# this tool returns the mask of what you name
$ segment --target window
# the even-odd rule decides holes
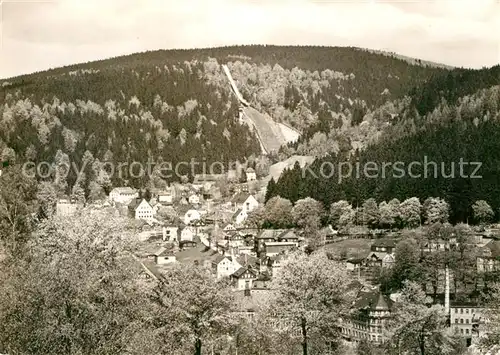
[[[463,324],[463,319],[461,317],[460,322],[460,324]]]
[[[463,309],[461,307],[460,312],[460,314],[463,314]]]
[[[458,323],[458,319],[455,319],[455,323],[459,324]]]
[[[469,319],[466,319],[466,324],[469,324]]]
[[[467,327],[466,332],[467,336],[469,333],[469,329]]]
[[[460,329],[460,333],[463,334],[464,334],[464,330],[462,329]]]
[[[458,309],[456,307],[455,309],[455,313],[458,313]]]
[[[466,311],[466,314],[469,314],[469,309],[464,310]]]

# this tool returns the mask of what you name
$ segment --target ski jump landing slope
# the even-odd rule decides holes
[[[256,134],[259,140],[263,153],[268,154],[272,152],[277,152],[282,145],[295,141],[299,138],[300,133],[294,129],[284,124],[276,122],[267,114],[259,112],[254,108],[243,98],[236,85],[226,65],[222,65],[224,71],[229,80],[232,89],[239,101],[242,107],[241,117],[242,121],[248,125]]]

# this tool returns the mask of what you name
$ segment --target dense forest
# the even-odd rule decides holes
[[[293,201],[309,196],[321,201],[328,207],[333,201],[344,200],[350,201],[354,206],[360,205],[369,198],[374,198],[378,201],[388,201],[393,198],[404,199],[414,196],[423,200],[429,197],[439,197],[445,199],[451,206],[450,221],[468,221],[472,214],[471,205],[478,200],[484,200],[491,204],[498,218],[500,203],[500,183],[498,171],[500,164],[497,152],[500,148],[500,86],[494,86],[490,88],[478,91],[473,95],[461,97],[454,105],[450,105],[444,100],[431,112],[424,116],[419,116],[395,123],[383,133],[379,142],[371,145],[365,150],[358,150],[353,153],[347,148],[315,161],[309,169],[304,172],[299,166],[284,172],[268,198],[278,195]],[[498,73],[497,68],[492,68],[491,73]],[[391,164],[384,169],[384,163]],[[322,177],[320,173],[322,167],[324,172]]]
[[[481,70],[450,69],[350,47],[276,46],[240,46],[193,50],[165,50],[148,52],[59,68],[4,80],[0,88],[0,150],[2,161],[33,162],[51,161],[56,168],[64,163],[74,163],[85,172],[78,181],[73,170],[59,185],[61,194],[83,189],[87,198],[101,196],[117,185],[143,186],[153,180],[155,185],[162,185],[181,176],[164,179],[148,177],[134,178],[125,172],[119,176],[111,175],[103,163],[166,162],[174,166],[180,162],[196,161],[229,163],[261,154],[257,138],[248,128],[238,123],[238,104],[221,69],[221,64],[226,63],[244,96],[259,110],[267,112],[276,120],[291,125],[303,133],[299,141],[283,148],[276,160],[296,154],[324,157],[329,155],[341,160],[350,155],[371,154],[396,149],[405,157],[406,146],[413,153],[420,146],[430,148],[436,145],[437,134],[429,134],[437,129],[451,130],[458,111],[462,117],[457,122],[472,121],[477,117],[482,123],[485,113],[493,122],[497,109],[496,93],[485,93],[495,98],[469,98],[499,82],[500,66]],[[479,131],[484,124],[475,121],[463,129]],[[321,200],[328,201],[337,196],[329,191]],[[476,110],[478,100],[489,107]],[[189,176],[194,172],[186,168],[181,173]],[[57,169],[52,169],[51,178],[57,179]],[[370,194],[371,181],[364,190]],[[450,141],[450,151],[458,152]]]

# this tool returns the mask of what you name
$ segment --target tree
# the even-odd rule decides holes
[[[297,201],[291,212],[294,223],[300,228],[302,228],[308,231],[317,231],[320,227],[321,218],[324,212],[323,207],[321,203],[309,197]]]
[[[493,210],[487,202],[483,200],[477,200],[472,206],[473,213],[473,217],[476,222],[481,224],[486,223],[492,220],[494,214]]]
[[[146,187],[143,197],[144,199],[149,202],[151,200],[152,196],[151,192],[148,187],[147,189]]]
[[[290,201],[279,196],[275,196],[270,199],[265,205],[266,213],[267,217],[266,222],[267,225],[276,228],[285,228],[289,227],[292,223],[292,216],[291,214],[293,206]]]
[[[295,330],[300,331],[303,355],[307,355],[309,351],[309,346],[313,340],[331,341],[339,336],[338,323],[339,316],[348,306],[349,295],[347,289],[349,282],[349,277],[344,267],[335,261],[329,260],[326,254],[317,252],[309,256],[299,252],[294,252],[283,263],[279,277],[273,279],[271,288],[276,290],[271,306],[289,332]]]
[[[438,222],[444,223],[448,221],[449,215],[449,206],[447,202],[439,198],[430,197],[425,200],[423,206],[423,210],[426,224],[432,224]]]
[[[420,255],[418,245],[414,239],[405,239],[397,244],[395,250],[395,264],[391,271],[392,275],[390,279],[390,285],[385,285],[384,287],[395,291],[401,289],[405,280],[417,281],[422,279],[422,271],[419,263]]]
[[[376,201],[374,198],[370,198],[366,200],[365,200],[362,206],[362,222],[372,228],[376,226],[379,222],[379,209]]]
[[[201,355],[204,342],[224,334],[228,334],[233,325],[234,321],[229,312],[233,301],[232,294],[225,280],[218,281],[205,269],[199,266],[176,265],[167,269],[153,290],[151,298],[157,309],[154,322],[158,325],[156,332],[169,338],[173,337],[180,340],[189,340],[193,347],[195,355]],[[171,351],[171,343],[167,343],[162,351]]]
[[[394,210],[392,205],[384,201],[382,201],[379,206],[380,217],[379,220],[380,225],[387,228],[391,228],[396,222],[395,216],[396,212]]]
[[[49,182],[41,182],[38,184],[37,197],[39,208],[39,217],[44,218],[49,218],[53,216],[56,212],[57,196],[57,191],[53,183]]]
[[[271,198],[275,196],[276,188],[276,183],[274,179],[272,177],[267,186],[265,198],[265,200],[266,204]]]
[[[20,252],[25,243],[28,239],[34,227],[33,214],[36,210],[36,196],[37,186],[35,180],[25,175],[19,166],[9,166],[0,177],[0,239],[1,245],[5,250],[13,255]]]
[[[408,353],[424,355],[429,354],[459,354],[462,352],[457,352],[462,342],[460,338],[454,337],[446,323],[446,314],[443,306],[439,305],[430,306],[432,301],[425,293],[417,283],[406,281],[400,297],[395,303],[393,307],[393,317],[389,324],[391,336],[389,346],[398,353],[402,351]]]
[[[3,266],[3,270],[9,277],[0,284],[0,342],[9,353],[32,354],[116,354],[129,353],[131,344],[138,336],[147,337],[150,330],[146,318],[148,304],[144,302],[144,291],[139,283],[140,265],[130,254],[134,232],[128,229],[127,220],[115,219],[109,215],[84,213],[73,217],[55,218],[44,221],[29,242],[29,251],[9,266]]]
[[[403,226],[410,227],[408,228],[416,227],[420,224],[421,220],[421,214],[422,206],[419,199],[415,197],[407,199],[400,204],[400,213]]]
[[[266,220],[266,210],[264,206],[260,205],[256,208],[257,209],[252,210],[248,215],[247,219],[245,221],[245,225],[250,228],[254,228],[258,230],[260,230]]]
[[[339,223],[342,215],[349,215],[351,210],[352,212],[353,210],[351,204],[344,200],[340,200],[331,204],[330,209],[330,220],[333,226],[339,226]],[[344,220],[346,219],[345,217]]]
[[[352,209],[346,209],[342,214],[339,219],[338,226],[340,228],[347,228],[351,227],[354,223],[356,214],[355,210],[351,208]]]
[[[483,318],[488,320],[488,323],[482,326],[484,327],[479,329],[479,332],[485,336],[481,338],[480,346],[485,350],[492,350],[493,347],[497,347],[500,343],[500,313],[497,311],[500,307],[500,283],[495,283],[490,286],[489,293],[487,299],[485,313]]]

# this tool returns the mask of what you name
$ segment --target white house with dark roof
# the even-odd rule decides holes
[[[259,205],[258,201],[256,200],[254,196],[246,192],[241,192],[235,195],[231,201],[231,208],[235,211],[232,217],[232,221],[237,225],[241,225],[247,218],[249,213],[257,208]]]
[[[229,255],[223,255],[217,254],[213,257],[212,266],[214,271],[218,279],[231,276],[235,272],[243,266],[233,257]]]
[[[246,181],[248,182],[257,180],[257,178],[255,170],[253,168],[249,167],[250,168],[247,168],[245,172],[246,174]]]
[[[258,279],[258,272],[250,267],[241,267],[233,273],[230,277],[233,282],[235,290],[249,290],[253,288],[253,281]]]
[[[133,200],[139,197],[138,191],[130,187],[117,187],[112,190],[109,195],[109,198],[111,202],[119,203],[127,205]]]
[[[152,206],[144,199],[134,199],[128,206],[129,211],[134,218],[140,220],[152,221],[156,213]]]
[[[167,264],[176,262],[176,259],[175,254],[173,249],[165,248],[167,247],[162,247],[155,253],[154,254],[155,263],[159,265]]]

